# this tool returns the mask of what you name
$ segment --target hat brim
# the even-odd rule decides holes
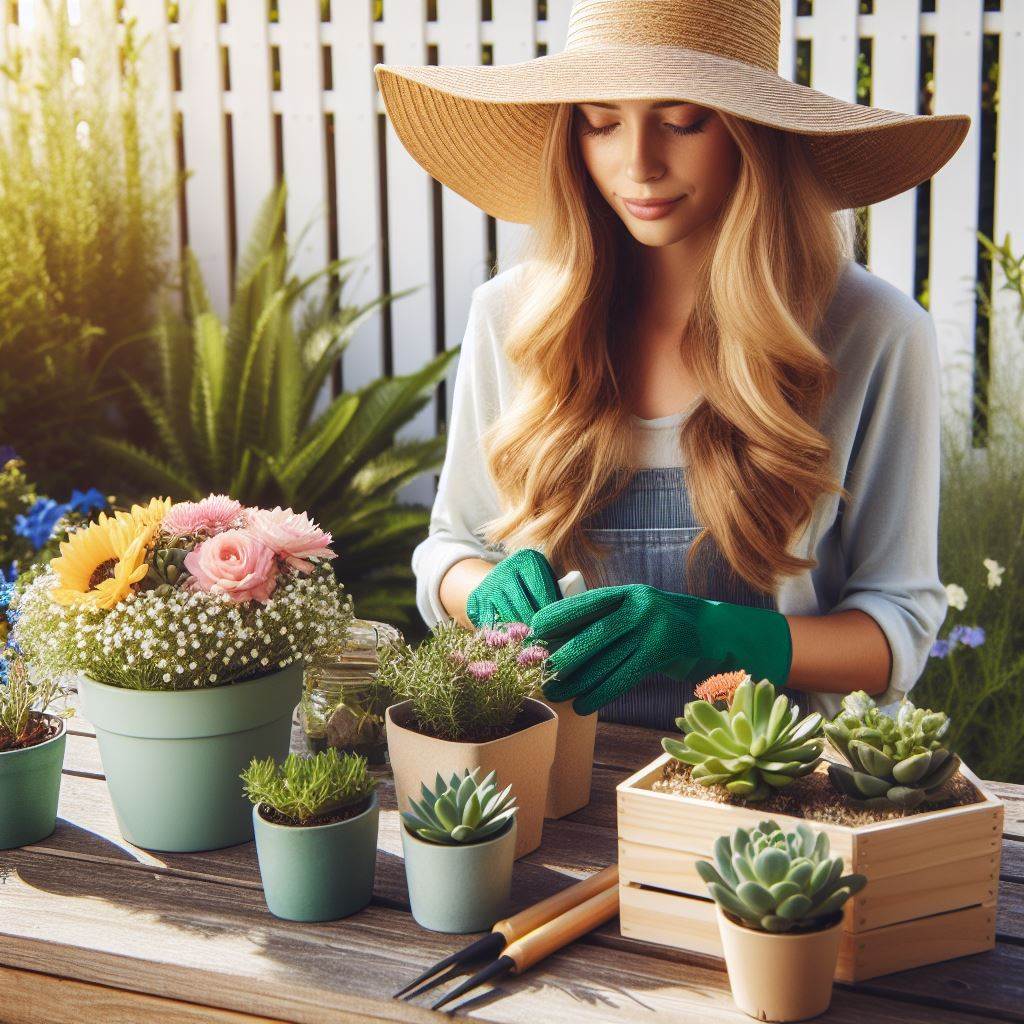
[[[492,216],[511,222],[532,223],[541,185],[540,164],[543,142],[556,104],[599,100],[680,99],[723,110],[742,118],[806,136],[808,152],[822,179],[833,189],[835,210],[866,206],[898,194],[931,178],[958,150],[971,124],[969,115],[914,115],[844,101],[749,64],[682,47],[599,46],[575,49],[518,63],[494,66],[378,64],[373,68],[388,116],[403,146],[428,173]]]

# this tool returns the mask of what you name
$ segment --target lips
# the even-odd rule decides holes
[[[684,196],[676,199],[666,200],[637,200],[623,199],[624,204],[629,212],[640,219],[649,220],[657,219],[667,214]]]

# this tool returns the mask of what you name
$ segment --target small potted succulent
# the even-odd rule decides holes
[[[50,835],[55,828],[62,769],[66,742],[66,719],[74,714],[73,707],[50,713],[47,708],[58,698],[67,695],[49,676],[37,683],[30,680],[23,660],[17,655],[9,656],[5,652],[0,659],[6,659],[6,682],[0,681],[0,849],[19,847],[40,841]]]
[[[516,834],[516,808],[510,785],[501,790],[493,770],[478,782],[479,767],[461,774],[453,773],[447,783],[438,773],[433,790],[421,784],[422,800],[410,800],[411,809],[402,813],[402,839],[412,916],[424,928],[447,933],[465,933],[487,930],[506,913],[509,903]]]
[[[288,753],[293,712],[301,696],[303,665],[350,627],[353,603],[330,568],[331,538],[302,512],[246,507],[226,495],[212,495],[198,502],[156,498],[70,531],[57,556],[18,594],[18,617],[13,634],[32,670],[76,680],[85,714],[95,728],[104,771],[122,835],[134,845],[158,851],[207,851],[252,840],[252,813],[237,784],[238,774],[254,756],[282,758]]]
[[[282,763],[254,758],[241,774],[246,795],[253,805],[252,818],[259,865],[268,909],[276,916],[295,921],[320,921],[344,918],[366,907],[372,896],[376,859],[379,816],[379,799],[364,756],[329,749],[306,758],[291,752]]]
[[[387,739],[399,810],[411,810],[410,799],[419,793],[421,779],[479,768],[483,773],[494,771],[516,793],[518,804],[515,857],[523,856],[540,845],[558,725],[554,710],[533,696],[551,674],[544,668],[548,650],[537,644],[523,644],[529,628],[519,622],[469,631],[453,620],[435,625],[431,635],[414,648],[404,643],[386,645],[380,649],[377,682],[395,698],[386,713]]]
[[[696,867],[716,904],[717,917],[733,997],[740,1010],[761,1021],[798,1021],[819,1015],[829,1007],[838,957],[844,903],[864,886],[867,878],[858,874],[843,875],[843,858],[831,856],[829,837],[801,822],[792,833],[783,832],[775,821],[765,820],[753,829],[737,828],[731,837],[723,836],[714,841],[714,861],[697,860]]]
[[[857,691],[843,697],[840,713],[823,728],[831,745],[846,761],[847,765],[831,763],[828,768],[830,778],[837,790],[866,807],[895,807],[911,809],[935,799],[960,767],[960,759],[942,744],[951,723],[945,713],[917,707],[907,699],[902,700],[894,717],[884,714],[866,692]]]

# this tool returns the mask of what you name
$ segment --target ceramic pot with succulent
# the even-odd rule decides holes
[[[695,865],[716,904],[718,921],[733,998],[740,1009],[760,1021],[798,1021],[819,1015],[829,1007],[839,951],[844,903],[864,886],[867,878],[858,874],[843,874],[843,858],[831,856],[828,836],[800,822],[793,833],[783,832],[775,821],[764,820],[755,829],[740,829],[715,841],[713,862],[700,860]]]
[[[65,719],[75,714],[73,708],[65,708],[56,713],[48,710],[57,698],[66,698],[66,691],[47,676],[40,682],[30,681],[23,659],[17,655],[7,657],[6,653],[0,657],[6,659],[6,682],[0,679],[0,849],[19,847],[40,841],[50,835],[55,829],[66,737]]]
[[[254,759],[241,775],[246,796],[252,804],[252,818],[260,872],[268,907],[275,916],[296,921],[320,921],[344,918],[364,908],[372,897],[376,860],[380,802],[365,757],[329,749],[305,758],[292,752],[281,762]]]
[[[552,709],[532,696],[549,676],[544,667],[547,650],[538,644],[523,644],[529,628],[515,622],[498,630],[487,627],[470,632],[453,620],[436,624],[430,635],[414,648],[404,643],[387,645],[379,651],[378,683],[395,698],[386,713],[387,739],[399,810],[411,810],[411,800],[419,793],[421,780],[479,769],[484,773],[493,772],[515,791],[518,803],[515,858],[522,856],[540,845],[557,734],[557,717]]]
[[[437,931],[460,934],[487,930],[508,911],[516,835],[516,807],[511,785],[502,789],[494,771],[478,781],[479,767],[467,772],[452,774],[447,782],[438,774],[433,789],[421,784],[421,800],[410,800],[411,809],[402,813],[402,841],[412,916],[422,927]]]
[[[334,557],[329,537],[303,514],[287,509],[248,508],[222,494],[199,501],[174,503],[157,498],[69,532],[59,555],[23,589],[14,636],[30,665],[42,674],[76,673],[85,716],[95,727],[103,768],[122,835],[137,846],[160,851],[201,851],[251,841],[252,813],[238,785],[238,776],[253,757],[282,759],[288,754],[293,710],[300,700],[303,664],[352,621],[352,602],[324,560]]]

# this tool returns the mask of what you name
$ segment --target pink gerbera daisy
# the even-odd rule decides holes
[[[212,494],[198,502],[185,501],[173,504],[164,517],[162,524],[163,533],[174,536],[186,536],[200,534],[213,536],[238,526],[242,507],[239,502],[224,494]]]

